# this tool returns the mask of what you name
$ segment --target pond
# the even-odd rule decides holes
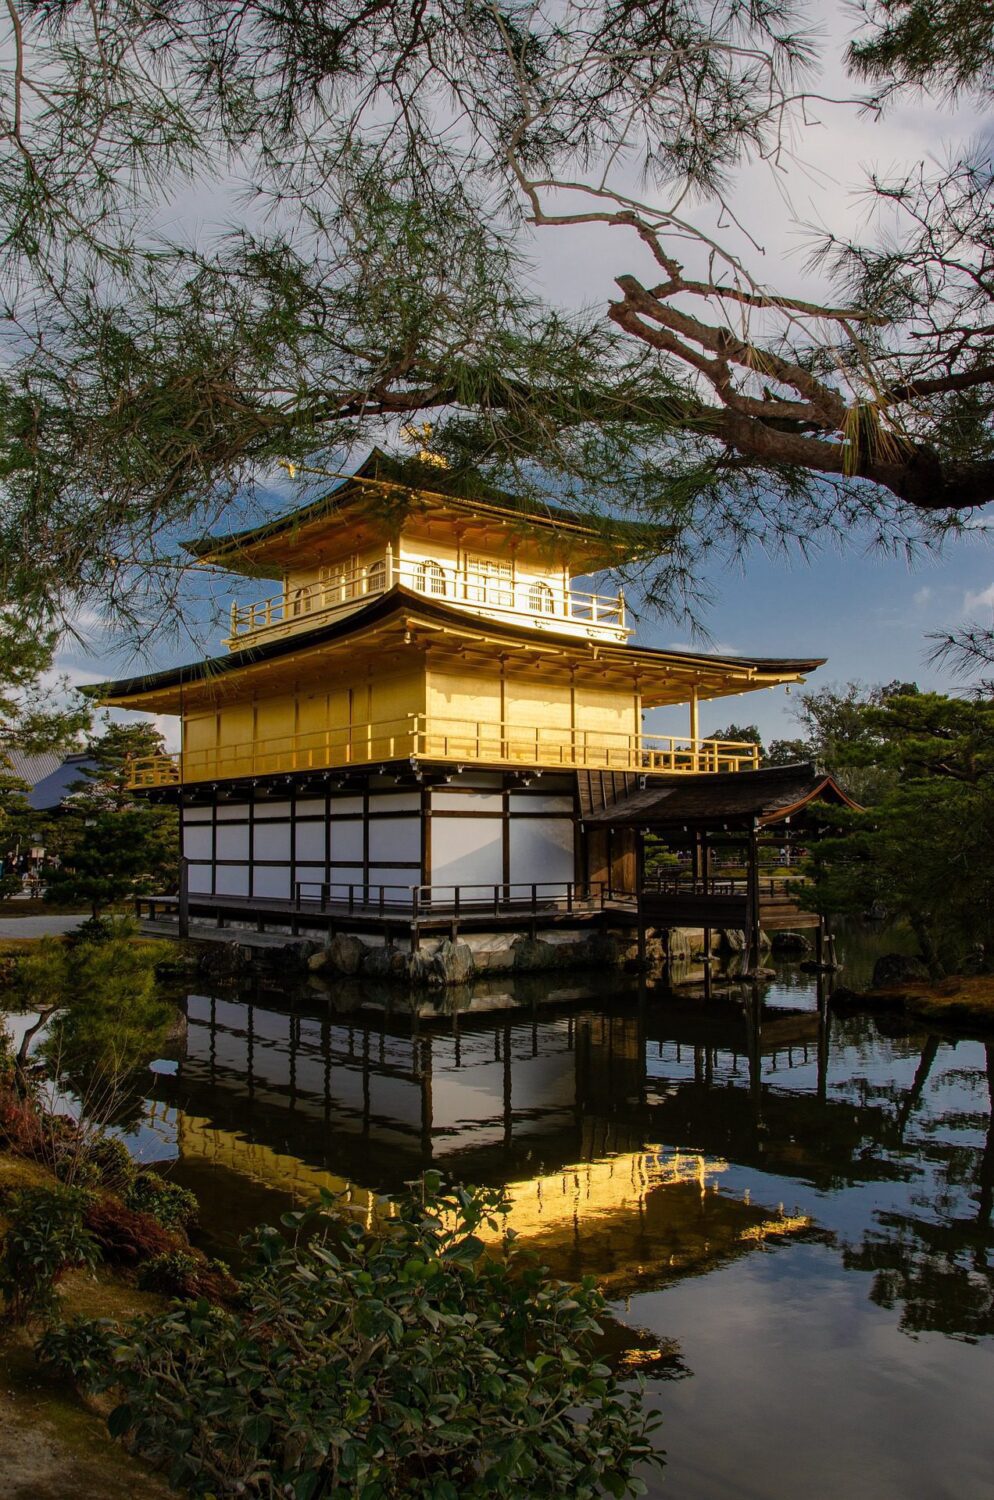
[[[347,1189],[365,1212],[431,1164],[464,1181],[507,1185],[515,1229],[562,1276],[596,1275],[612,1303],[605,1339],[613,1355],[646,1377],[648,1398],[663,1412],[667,1466],[652,1492],[690,1500],[797,1495],[929,1500],[994,1496],[994,1230],[993,1043],[833,1013],[815,979],[781,963],[757,1005],[746,989],[704,997],[618,980],[583,984],[566,975],[488,985],[417,1009],[386,994],[312,984],[292,996],[264,986],[185,996],[186,1026],[157,1063],[129,1140],[144,1160],[161,1160],[201,1197],[205,1248],[231,1256],[244,1229],[323,1187]],[[872,947],[843,935],[847,982],[860,979]]]

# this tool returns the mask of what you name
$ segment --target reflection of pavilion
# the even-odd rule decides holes
[[[679,1275],[700,1273],[766,1239],[807,1227],[809,1221],[787,1218],[722,1189],[726,1160],[697,1147],[644,1146],[647,1118],[644,1023],[639,1014],[547,1013],[465,1014],[428,1023],[411,1017],[323,1016],[191,995],[186,1052],[178,1077],[162,1083],[179,1108],[178,1139],[182,1172],[199,1179],[205,1170],[301,1197],[346,1190],[367,1223],[391,1210],[371,1189],[390,1194],[431,1164],[463,1182],[501,1183],[509,1192],[512,1228],[559,1274],[571,1277],[592,1273],[615,1295]]]

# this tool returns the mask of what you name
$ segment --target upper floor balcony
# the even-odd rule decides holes
[[[595,770],[704,774],[758,769],[759,751],[757,744],[675,736],[557,728],[410,714],[401,719],[345,725],[188,751],[183,755],[149,757],[132,762],[128,784],[133,788],[166,787],[201,781],[374,766],[398,761],[437,761],[542,771],[582,768]]]
[[[231,650],[269,641],[340,618],[398,584],[420,594],[485,617],[589,639],[623,642],[630,636],[623,592],[610,596],[576,590],[558,581],[534,578],[516,579],[510,564],[478,568],[458,568],[447,562],[399,557],[388,547],[384,555],[364,565],[341,570],[329,569],[322,579],[245,605],[231,604],[230,633],[225,643]]]

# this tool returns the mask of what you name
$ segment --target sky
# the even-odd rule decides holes
[[[715,650],[768,656],[823,656],[829,659],[810,684],[912,680],[939,691],[963,689],[948,672],[928,665],[929,633],[971,621],[994,624],[994,557],[988,540],[994,533],[979,520],[975,528],[910,567],[903,559],[865,551],[857,537],[844,552],[826,545],[808,562],[753,553],[736,569],[715,566],[704,577],[716,601],[702,618]],[[955,114],[928,101],[911,101],[877,119],[846,104],[827,103],[810,112],[814,123],[799,135],[778,172],[757,165],[741,174],[734,207],[744,232],[721,228],[722,240],[743,253],[757,278],[784,291],[816,296],[820,283],[804,265],[809,239],[802,226],[828,225],[857,233],[866,227],[866,198],[858,189],[870,171],[937,158],[986,124],[963,109]],[[580,230],[536,230],[529,246],[536,289],[571,306],[603,307],[615,291],[614,277],[624,271],[653,276],[648,252],[625,232],[593,225]],[[65,642],[55,668],[77,683],[170,664],[220,649],[221,630],[210,621],[203,581],[192,578],[189,593],[195,641],[179,642],[164,635],[140,664],[109,644],[95,618],[78,621],[85,643]],[[703,714],[703,732],[732,723],[757,723],[766,738],[794,733],[791,709],[798,699],[778,690],[720,701]],[[817,83],[820,93],[840,99],[852,92],[839,63],[854,11],[826,0],[813,12],[828,41]],[[635,639],[644,645],[701,648],[667,621],[643,612]],[[662,732],[686,732],[685,713],[672,710],[653,715],[647,727]],[[222,580],[211,585],[220,603],[253,596],[253,584],[236,577],[227,593]],[[206,199],[187,210],[207,228]],[[699,223],[711,228],[707,210],[699,211]],[[175,744],[175,727],[163,724],[171,744]]]

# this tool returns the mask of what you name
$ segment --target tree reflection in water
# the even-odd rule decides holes
[[[948,1085],[958,1084],[956,1095],[941,1112],[933,1112],[915,1139],[925,1181],[909,1197],[909,1211],[881,1211],[857,1248],[844,1248],[843,1255],[848,1268],[872,1273],[872,1299],[885,1309],[900,1306],[900,1327],[911,1334],[930,1330],[970,1340],[994,1334],[994,1289],[992,1207],[994,1200],[994,1043],[985,1044],[985,1069],[950,1070],[945,1076]],[[938,1037],[926,1038],[914,1082],[897,1109],[902,1131],[909,1126],[941,1048]],[[965,1112],[957,1102],[960,1089],[983,1094],[982,1107]],[[983,1138],[982,1146],[956,1143],[966,1133]]]

